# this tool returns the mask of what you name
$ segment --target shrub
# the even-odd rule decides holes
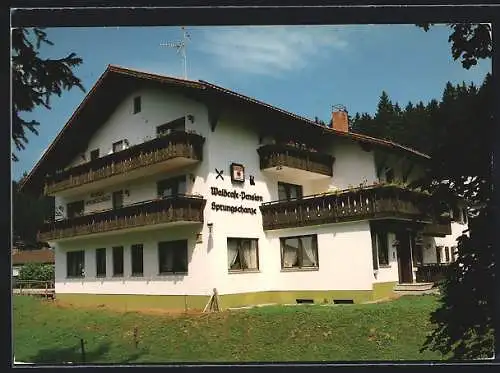
[[[50,281],[54,280],[55,275],[53,266],[48,264],[31,263],[27,263],[21,267],[19,273],[18,280],[23,281]]]

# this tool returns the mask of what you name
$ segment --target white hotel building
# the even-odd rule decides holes
[[[55,197],[55,214],[53,222],[48,222],[39,233],[39,238],[54,247],[56,268],[55,295],[76,304],[123,304],[131,309],[137,306],[179,309],[204,307],[214,288],[218,290],[223,308],[261,303],[276,303],[352,301],[356,303],[385,297],[407,284],[432,282],[442,266],[436,264],[452,261],[456,237],[464,228],[464,214],[456,210],[451,219],[436,216],[427,195],[406,189],[402,185],[417,178],[423,173],[428,156],[394,143],[349,132],[346,112],[333,112],[333,128],[329,128],[256,100],[202,81],[190,81],[109,66],[22,184],[23,190]]]

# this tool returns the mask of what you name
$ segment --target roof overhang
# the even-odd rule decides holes
[[[262,126],[269,129],[271,121],[281,129],[285,129],[294,135],[302,137],[306,134],[317,139],[332,136],[348,139],[370,146],[382,147],[388,150],[399,152],[425,161],[431,158],[427,155],[393,142],[355,133],[338,131],[316,123],[308,119],[286,111],[263,102],[204,81],[193,81],[175,78],[109,65],[105,71],[98,79],[71,117],[27,176],[20,185],[20,189],[35,194],[41,194],[46,174],[51,172],[55,169],[64,167],[67,163],[69,158],[73,158],[80,152],[84,151],[91,137],[112,113],[121,101],[135,90],[146,85],[174,89],[187,96],[204,102],[210,107],[215,107],[221,110],[226,107],[237,107],[250,110],[258,116],[270,120],[263,120]]]

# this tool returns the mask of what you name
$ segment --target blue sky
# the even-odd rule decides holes
[[[332,104],[345,105],[350,113],[363,112],[374,113],[382,89],[387,91],[392,101],[404,106],[409,102],[428,101],[434,98],[439,99],[446,83],[473,82],[480,86],[486,74],[491,71],[491,60],[482,61],[475,67],[465,70],[458,61],[453,61],[448,40],[450,29],[439,25],[427,32],[413,25],[348,25],[344,26],[271,26],[261,27],[223,26],[187,27],[192,38],[188,45],[188,79],[203,79],[312,119],[316,116],[325,121],[329,120]],[[180,27],[125,27],[83,28],[50,28],[45,30],[55,46],[42,46],[40,53],[43,57],[60,58],[74,51],[84,60],[83,64],[74,70],[81,79],[88,92],[109,63],[182,78],[183,70],[181,59],[174,49],[161,46],[164,42],[180,40],[182,35]],[[39,136],[28,133],[29,143],[25,150],[16,152],[20,161],[12,163],[12,177],[16,180],[32,168],[86,95],[77,88],[51,100],[52,110],[40,108],[22,117],[39,121]]]

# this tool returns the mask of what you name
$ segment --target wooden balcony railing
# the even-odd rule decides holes
[[[272,144],[268,145],[264,145],[257,150],[260,157],[260,166],[261,170],[275,167],[282,166],[303,170],[328,176],[332,176],[333,172],[332,169],[334,157],[328,154],[298,148],[290,145],[276,144]]]
[[[392,219],[412,220],[424,223],[432,223],[434,219],[429,196],[424,194],[399,187],[387,185],[383,186],[374,186],[341,191],[336,193],[315,195],[289,201],[278,201],[265,203],[260,206],[264,230],[268,230],[333,223],[338,222],[381,218]]]
[[[451,219],[447,218],[449,219],[439,219],[433,223],[428,225],[424,226],[423,230],[423,234],[425,235],[432,236],[436,236],[443,237],[452,233],[451,228]]]
[[[113,209],[44,224],[38,236],[39,240],[44,242],[64,238],[105,232],[142,226],[181,221],[190,222],[203,222],[203,213],[206,201],[203,197],[180,195],[128,205],[118,209]]]
[[[418,266],[416,274],[416,282],[423,283],[438,282],[446,278],[445,277],[447,272],[450,268],[449,264],[439,264],[436,263],[432,264],[423,264]]]
[[[158,137],[152,140],[139,144],[118,152],[110,154],[88,162],[47,176],[44,193],[49,194],[79,186],[116,175],[125,173],[141,167],[147,166],[167,160],[180,157],[184,157],[198,161],[202,161],[202,150],[205,139],[200,135],[181,131],[177,131],[170,134]]]

